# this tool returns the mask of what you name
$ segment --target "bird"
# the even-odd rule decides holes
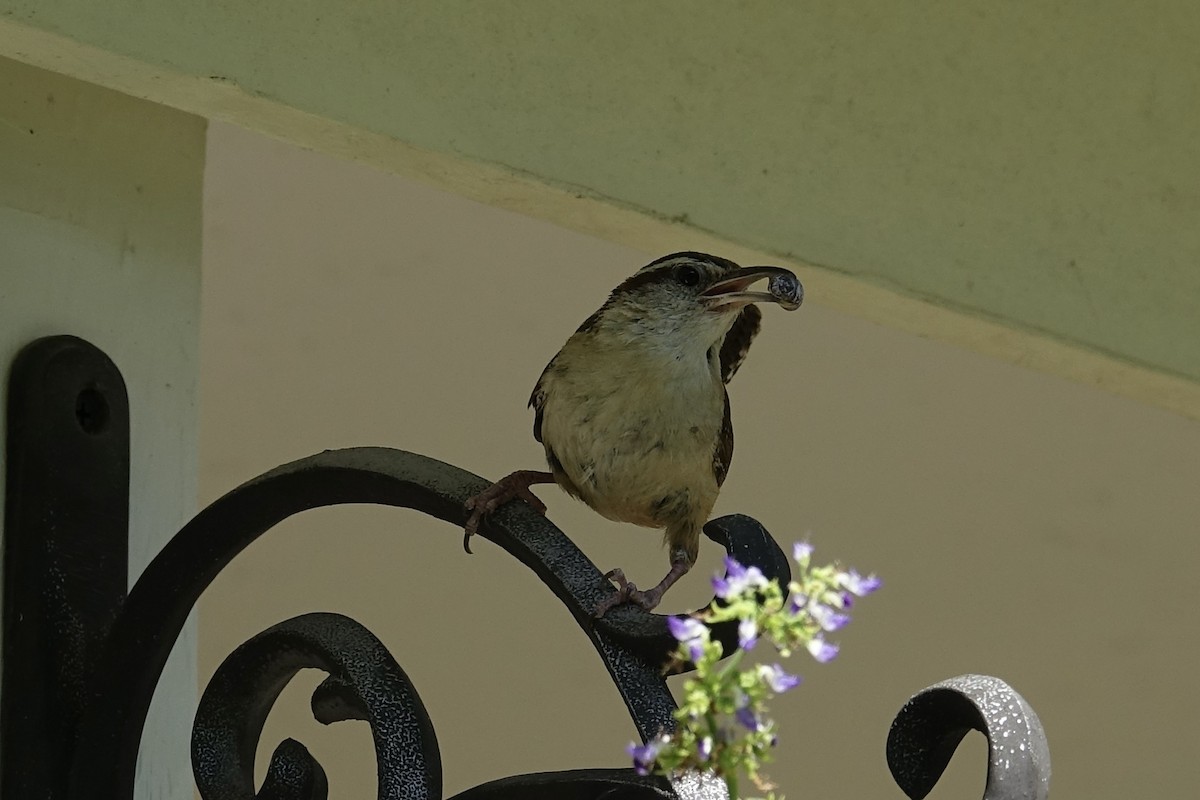
[[[665,592],[693,567],[698,555],[699,537],[729,471],[734,443],[727,385],[742,364],[762,322],[758,303],[774,303],[789,311],[801,307],[804,289],[794,273],[778,266],[742,267],[729,259],[693,251],[672,253],[652,261],[616,286],[602,306],[580,325],[540,374],[528,402],[534,411],[533,436],[544,448],[548,471],[517,470],[465,502],[464,547],[470,553],[470,540],[493,510],[517,497],[544,515],[546,507],[529,487],[554,483],[607,519],[663,530],[671,569],[653,589],[639,590],[618,567],[604,575],[617,586],[594,610],[596,618],[623,602],[651,610],[659,604]],[[750,289],[765,279],[766,291]]]

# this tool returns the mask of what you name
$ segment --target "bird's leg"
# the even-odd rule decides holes
[[[671,552],[671,568],[665,577],[654,588],[644,591],[640,590],[631,582],[627,580],[621,569],[614,569],[605,574],[605,578],[617,582],[617,592],[599,603],[594,614],[595,618],[600,618],[612,608],[623,603],[634,603],[648,611],[657,607],[666,591],[684,575],[689,571],[694,561],[684,548],[673,548]]]
[[[471,512],[464,526],[464,534],[463,545],[466,552],[471,553],[470,538],[476,534],[482,521],[495,510],[509,501],[518,498],[523,500],[539,513],[544,514],[547,508],[530,490],[530,485],[555,482],[552,473],[529,470],[518,470],[503,478],[478,494],[468,498],[464,504],[465,509]]]

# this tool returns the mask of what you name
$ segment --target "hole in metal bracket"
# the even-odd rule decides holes
[[[107,427],[110,415],[108,402],[100,391],[93,387],[87,387],[82,390],[76,398],[75,409],[76,420],[84,432],[93,435],[103,432]]]

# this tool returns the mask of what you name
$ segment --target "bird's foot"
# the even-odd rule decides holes
[[[665,592],[685,574],[689,571],[694,560],[694,554],[690,554],[685,548],[676,548],[672,550],[671,569],[658,585],[649,590],[639,590],[633,583],[628,581],[620,569],[614,569],[605,574],[605,580],[614,581],[617,585],[617,591],[599,603],[594,613],[594,618],[600,618],[612,608],[625,603],[633,603],[648,611],[652,610],[658,606]]]
[[[464,525],[464,534],[463,545],[466,552],[471,553],[470,540],[477,532],[484,519],[498,508],[513,499],[522,499],[539,514],[545,514],[547,507],[532,492],[529,487],[534,484],[554,482],[552,473],[527,470],[518,470],[503,478],[478,494],[467,499],[463,507],[471,512]]]
[[[636,604],[648,612],[658,606],[666,589],[661,584],[649,590],[644,591],[637,588],[635,584],[627,580],[620,568],[611,570],[604,576],[606,580],[615,582],[617,591],[600,602],[594,612],[594,618],[601,618],[610,610],[616,606],[628,603]]]

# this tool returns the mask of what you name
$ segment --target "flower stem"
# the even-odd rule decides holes
[[[726,660],[726,664],[719,673],[720,678],[723,679],[727,676],[736,671],[741,661],[745,651],[738,649]]]

